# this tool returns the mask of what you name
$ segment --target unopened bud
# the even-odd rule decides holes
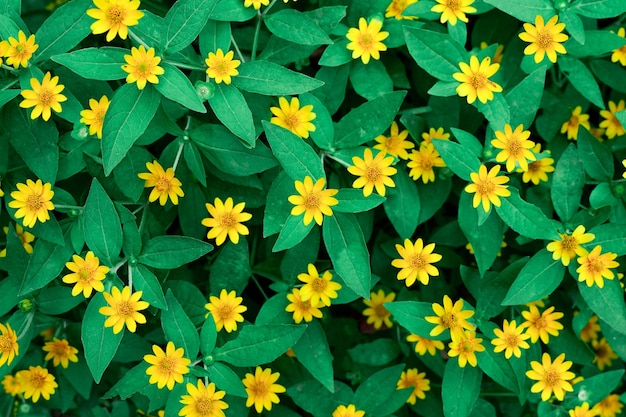
[[[27,313],[31,311],[32,310],[34,305],[33,304],[32,300],[28,299],[23,299],[19,301],[18,305],[20,309],[22,312]]]
[[[204,101],[210,99],[214,94],[214,86],[210,83],[199,81],[197,81],[195,85],[196,92],[199,98]]]

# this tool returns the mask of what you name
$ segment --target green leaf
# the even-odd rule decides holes
[[[49,315],[58,315],[68,312],[82,302],[85,298],[78,296],[71,296],[71,287],[67,286],[49,287],[42,290],[36,298],[36,305],[39,312]],[[3,295],[4,298],[7,295]]]
[[[623,368],[618,370],[608,371],[583,379],[579,384],[574,385],[575,390],[573,394],[576,398],[580,398],[580,395],[584,395],[590,406],[591,407],[603,400],[617,388],[621,381],[624,374]]]
[[[230,49],[232,32],[231,29],[230,22],[222,22],[209,19],[199,35],[199,42],[201,54],[203,56],[207,56],[209,52],[215,53],[218,49],[222,49],[225,52]]]
[[[124,333],[113,334],[112,328],[105,328],[104,323],[107,317],[99,313],[100,308],[108,305],[102,293],[96,293],[89,303],[82,319],[81,336],[86,361],[95,382],[100,383],[101,378],[116,352],[122,339]]]
[[[498,273],[488,273],[474,286],[478,288],[478,291],[472,291],[472,295],[476,298],[476,312],[475,321],[490,319],[502,313],[505,309],[502,303],[513,282],[519,274],[522,268],[528,261],[528,257],[523,257],[513,263],[508,265],[505,269]],[[469,286],[463,275],[465,284]]]
[[[585,98],[600,108],[604,108],[604,104],[601,92],[597,83],[591,72],[583,62],[574,58],[566,56],[561,56],[559,62],[559,67],[566,75],[574,88]]]
[[[209,16],[210,19],[221,21],[243,22],[251,19],[258,14],[253,7],[245,7],[243,2],[239,0],[221,0],[215,3]]]
[[[154,160],[153,156],[143,147],[136,146],[131,148],[117,166],[113,170],[113,178],[115,183],[124,194],[133,201],[139,201],[145,187],[145,180],[139,178],[137,174],[148,172],[146,163]]]
[[[565,42],[563,46],[567,49],[567,54],[578,58],[589,57],[596,57],[604,54],[609,53],[626,45],[626,40],[616,34],[606,30],[590,30],[584,33],[586,38],[585,42],[581,44],[575,39],[571,39]]]
[[[460,71],[459,62],[468,62],[469,58],[468,54],[464,47],[460,45],[451,37],[447,34],[422,29],[405,27],[404,31],[406,43],[410,54],[418,65],[428,73],[439,80],[446,81],[454,81],[452,74]]]
[[[160,309],[167,309],[167,305],[160,282],[154,274],[149,269],[142,265],[138,264],[134,266],[131,266],[130,273],[132,273],[134,289],[142,291],[141,299],[149,303],[150,305]]]
[[[317,89],[325,84],[321,81],[288,69],[272,62],[261,60],[256,60],[243,63],[238,68],[239,74],[232,79],[233,84],[242,90],[253,93],[275,96],[282,95],[296,95],[305,93]]]
[[[569,221],[579,208],[585,183],[585,172],[583,162],[575,145],[571,143],[562,154],[557,163],[553,178],[552,185],[550,192],[554,207],[561,220],[565,222]],[[583,154],[588,155],[588,153],[583,152]]]
[[[460,84],[456,81],[437,81],[427,92],[429,95],[441,97],[449,97],[458,95],[456,94],[456,87]]]
[[[191,262],[205,255],[213,249],[212,245],[206,242],[185,236],[164,235],[155,237],[149,240],[145,245],[141,253],[137,258],[137,262],[151,267],[163,269],[174,269]]]
[[[358,189],[340,189],[334,197],[338,200],[338,204],[332,207],[333,211],[348,213],[354,213],[368,211],[378,206],[386,200],[386,198],[374,193],[367,197],[364,196],[362,190]]]
[[[584,29],[584,25],[579,15],[578,15],[570,10],[561,10],[558,15],[559,17],[559,21],[565,24],[569,33],[573,36],[571,42],[577,44],[586,44],[586,34]],[[568,54],[572,53],[567,40],[564,46]],[[580,56],[575,54],[574,54],[574,56]]]
[[[142,390],[150,386],[148,375],[147,377],[146,371],[151,365],[144,361],[143,361],[124,374],[124,376],[102,397],[107,398],[111,398],[115,396],[119,396],[123,400],[130,398],[133,394]]]
[[[401,238],[407,238],[411,237],[417,228],[420,209],[420,198],[415,183],[409,176],[406,170],[400,169],[392,178],[397,186],[387,189],[387,199],[383,204],[384,209],[395,230]]]
[[[329,150],[334,147],[334,125],[330,113],[323,103],[315,96],[307,93],[301,96],[300,97],[301,106],[312,105],[316,117],[313,122],[317,130],[310,132],[310,135],[316,145],[322,149]]]
[[[319,321],[315,320],[307,324],[307,329],[293,347],[294,352],[298,361],[321,383],[331,392],[334,392],[334,375],[332,363],[333,359],[324,330]]]
[[[69,234],[66,234],[63,244],[51,243],[44,240],[38,240],[34,246],[33,254],[31,256],[25,274],[24,281],[17,294],[22,296],[44,287],[58,276],[65,266],[65,262],[69,260],[73,252],[69,239]]]
[[[209,313],[202,327],[200,334],[200,348],[201,354],[205,356],[211,354],[215,348],[217,339],[217,331],[215,322],[213,316]]]
[[[478,365],[484,373],[496,382],[505,388],[513,392],[519,392],[519,390],[515,374],[509,362],[522,360],[513,357],[506,359],[503,352],[498,353],[494,352],[491,346],[486,346],[485,351],[479,356]],[[488,342],[484,345],[491,345]]]
[[[383,338],[379,338],[372,342],[359,344],[348,350],[349,355],[352,360],[357,363],[373,366],[382,366],[388,364],[397,357],[400,352],[398,345],[393,339]]]
[[[353,61],[350,73],[350,82],[357,93],[368,100],[372,100],[378,97],[393,91],[393,82],[382,62],[377,60],[372,60],[367,65],[359,61]]]
[[[355,147],[369,141],[382,134],[388,129],[395,117],[406,95],[406,91],[395,91],[376,98],[363,104],[358,107],[353,109],[338,122],[335,129],[335,143],[338,148],[346,148]]]
[[[218,0],[177,0],[169,10],[164,19],[165,30],[164,34],[165,38],[164,50],[171,54],[180,51],[189,45],[194,41],[205,25],[210,15],[218,2]]]
[[[189,142],[185,144],[183,153],[186,164],[189,169],[197,181],[198,180],[206,188],[206,177],[207,177],[202,157],[199,150],[197,145],[193,142]]]
[[[495,129],[502,130],[505,124],[510,124],[510,112],[509,105],[503,95],[499,94],[495,94],[493,99],[488,101],[486,104],[479,101],[474,102],[475,107],[484,115],[487,120]]]
[[[87,245],[94,253],[98,257],[110,265],[113,265],[113,261],[118,258],[122,245],[123,236],[119,216],[111,200],[96,178],[94,178],[86,201],[83,213],[84,219],[84,234]]]
[[[263,126],[269,143],[274,154],[287,174],[294,180],[303,181],[306,176],[309,176],[314,182],[321,178],[325,178],[324,172],[320,158],[310,145],[306,141],[287,130],[282,127],[263,121]]]
[[[209,100],[210,106],[217,117],[232,133],[243,140],[248,147],[254,148],[256,140],[256,133],[251,111],[242,93],[233,85],[220,84],[215,84],[215,93]]]
[[[19,95],[20,91],[19,89],[8,89],[10,90],[6,90],[0,91],[0,108],[12,100],[17,96]]]
[[[598,80],[615,90],[626,94],[626,85],[622,81],[626,76],[626,69],[623,68],[607,60],[592,60],[590,66],[592,71]]]
[[[159,77],[159,83],[155,84],[155,88],[160,92],[163,97],[174,101],[194,111],[201,113],[206,113],[206,109],[203,103],[198,96],[195,89],[185,74],[176,67],[165,62],[160,65],[164,69],[165,73]]]
[[[399,364],[394,366],[380,370],[369,377],[357,388],[354,398],[354,402],[357,410],[363,410],[368,414],[388,401],[391,396],[396,392],[396,385],[406,364]],[[407,398],[411,394],[407,392]]]
[[[578,135],[578,144],[580,152],[585,156],[583,167],[589,176],[594,179],[600,181],[609,181],[613,178],[614,170],[613,155],[606,145],[602,143],[585,128],[579,128]]]
[[[432,142],[436,149],[443,159],[447,167],[455,173],[459,177],[466,181],[470,181],[470,173],[478,173],[481,163],[477,156],[472,152],[467,150],[464,146],[448,140],[433,139]]]
[[[477,399],[480,392],[482,375],[482,371],[478,368],[470,366],[460,367],[456,360],[449,360],[446,365],[442,383],[442,395],[445,417],[468,417]]]
[[[370,257],[360,225],[355,216],[348,213],[334,213],[333,216],[326,217],[323,226],[323,240],[335,270],[342,278],[350,289],[367,300],[370,296],[371,282]]]
[[[90,34],[90,25],[94,20],[86,14],[87,9],[93,4],[87,0],[80,0],[67,3],[55,10],[53,14],[44,21],[35,34],[35,37],[38,42],[39,46],[33,58],[33,63],[43,61],[55,54],[66,52],[77,45]]]
[[[170,289],[168,289],[166,294],[167,310],[162,310],[161,317],[161,322],[166,339],[173,342],[176,348],[184,348],[184,356],[193,360],[198,355],[200,344],[200,339],[195,326],[183,309],[181,305]]]
[[[435,340],[444,340],[449,337],[449,332],[447,331],[438,336],[431,336],[430,332],[434,329],[434,325],[425,320],[425,316],[433,316],[432,304],[428,302],[406,301],[395,301],[397,302],[385,303],[384,307],[391,312],[394,319],[403,327],[412,333],[420,336]]]
[[[278,324],[267,324],[265,325],[249,325],[242,328],[236,338],[226,343],[222,346],[216,349],[214,355],[215,360],[225,362],[235,366],[244,367],[262,365],[273,361],[284,353],[296,343],[308,327],[304,325]]]
[[[546,75],[546,68],[540,68],[530,74],[508,92],[505,96],[506,101],[510,110],[510,122],[511,126],[517,126],[521,124],[526,128],[530,127],[535,117],[540,105],[543,94]]]
[[[521,235],[533,239],[559,240],[555,221],[547,218],[539,208],[521,199],[519,192],[515,187],[509,187],[512,196],[501,198],[501,206],[495,208],[501,219],[512,229]]]
[[[241,238],[238,244],[234,244],[231,242],[226,243],[219,252],[216,259],[211,266],[209,274],[209,282],[212,294],[219,294],[221,289],[235,290],[239,295],[245,288],[251,275],[250,258],[250,254],[248,244],[246,238]]]
[[[107,81],[110,80],[116,80],[125,78],[128,74],[120,68],[125,64],[124,56],[129,55],[129,51],[123,48],[109,47],[103,47],[101,48],[89,48],[79,49],[70,53],[66,53],[52,56],[51,60],[56,62],[66,67],[75,73],[87,79]]]
[[[534,23],[536,15],[541,15],[544,19],[546,21],[557,13],[554,8],[551,1],[547,0],[483,0],[488,4],[492,5],[506,13],[522,21]]]
[[[210,380],[215,383],[218,388],[224,390],[227,394],[243,398],[247,398],[248,395],[245,389],[241,379],[231,368],[219,362],[217,362],[206,368]]]
[[[109,175],[115,167],[122,160],[138,138],[143,134],[155,114],[161,97],[151,85],[147,85],[143,90],[138,90],[134,83],[121,86],[112,97],[111,102],[104,119],[102,145],[102,156],[105,175]]]
[[[326,47],[319,61],[319,65],[323,67],[337,67],[352,62],[352,52],[347,49],[348,40],[344,38],[340,38],[333,43]]]
[[[505,298],[502,302],[502,305],[520,305],[539,300],[550,294],[559,286],[563,279],[565,271],[560,259],[556,260],[552,259],[552,253],[543,248],[531,258],[522,269],[509,290]]]
[[[578,282],[578,288],[583,298],[590,308],[600,319],[604,321],[617,332],[626,336],[626,306],[624,298],[624,292],[621,288],[617,279],[604,281],[604,288],[600,288],[595,284],[589,287],[583,282]]]
[[[322,67],[316,74],[316,78],[324,82],[325,85],[311,93],[320,100],[327,108],[331,115],[335,113],[341,105],[344,100],[351,66],[346,64],[336,67]]]
[[[483,153],[483,144],[473,135],[467,132],[460,129],[455,128],[451,128],[451,132],[461,145],[462,146],[476,156],[480,158]]]
[[[321,45],[330,44],[333,42],[322,29],[309,17],[303,13],[293,9],[284,9],[275,13],[265,16],[264,21],[269,31],[280,38],[302,45]]]
[[[304,214],[297,216],[289,215],[286,220],[281,230],[277,240],[272,249],[272,252],[276,252],[292,248],[306,238],[316,223],[312,220],[308,225],[304,225],[303,218]]]
[[[596,19],[615,17],[620,15],[626,12],[626,5],[620,0],[590,0],[588,1],[581,1],[576,3],[571,6],[571,10],[585,17],[598,18]]]
[[[611,252],[615,253],[619,256],[622,256],[626,254],[626,225],[613,223],[599,225],[589,231],[595,235],[595,239],[590,243],[594,246],[598,245],[602,247],[602,253]]]
[[[4,279],[0,281],[0,293],[4,295],[0,299],[0,315],[3,316],[11,310],[17,305],[19,300],[17,296],[18,286],[14,279]],[[17,236],[13,236],[17,239]],[[22,252],[25,254],[25,251]]]

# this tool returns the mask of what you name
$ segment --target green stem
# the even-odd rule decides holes
[[[258,18],[256,27],[254,37],[251,55],[251,61],[255,61],[258,45],[258,41],[260,32],[261,24],[263,19],[263,15],[259,12],[258,13]]]
[[[165,60],[164,62],[165,62],[174,66],[181,68],[192,70],[204,71],[207,69],[206,68],[196,65],[178,62],[176,61]]]
[[[245,60],[232,33],[231,34],[231,43],[232,43],[239,58],[242,63],[245,63]]]
[[[269,298],[262,287],[254,274],[251,274],[250,277],[254,282],[258,288],[265,299],[266,300],[270,299]]]
[[[128,31],[129,34],[132,40],[133,40],[137,43],[144,46],[144,48],[149,49],[150,47],[138,36],[129,28]]]
[[[266,15],[272,7],[273,7],[277,0],[272,0],[272,1],[265,9],[262,13],[262,15]]]
[[[144,211],[142,213],[142,217],[139,224],[138,229],[139,233],[141,234],[145,219],[146,219],[147,215],[148,202],[146,202],[143,207],[144,207]]]
[[[85,210],[84,209],[84,207],[71,205],[61,205],[57,204],[56,206],[55,204],[55,209],[66,209],[70,210],[75,209],[81,211]]]
[[[172,170],[175,172],[181,156],[183,149],[185,145],[185,142],[181,140],[173,165]]]
[[[17,341],[21,340],[29,329],[32,322],[34,318],[34,310],[28,314],[28,317],[25,323],[19,330],[19,334],[17,337]]]
[[[118,269],[126,263],[128,259],[126,258],[123,259],[115,265],[111,267],[109,271],[113,273],[116,273]]]
[[[130,289],[131,293],[132,293],[133,276],[132,273],[132,267],[130,263],[128,263],[128,285]]]

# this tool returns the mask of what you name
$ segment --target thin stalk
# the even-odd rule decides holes
[[[185,143],[184,141],[181,141],[175,158],[172,169],[175,172],[181,156]]]
[[[258,14],[258,18],[256,27],[254,37],[251,55],[251,61],[255,60],[258,46],[258,42],[260,31],[261,25],[263,18],[263,16],[259,10]]]
[[[237,54],[241,62],[244,63],[246,62],[242,54],[234,37],[231,32],[231,43],[233,44],[235,51]]]

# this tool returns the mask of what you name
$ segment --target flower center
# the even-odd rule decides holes
[[[318,277],[311,282],[314,292],[321,293],[323,293],[326,289],[327,285],[327,281]]]
[[[541,49],[545,49],[551,46],[553,42],[552,37],[552,35],[547,31],[541,31],[537,36],[537,42],[539,45]]]
[[[147,78],[150,74],[151,73],[150,68],[150,64],[147,62],[141,62],[136,68],[137,71],[141,78]]]
[[[305,197],[304,204],[308,211],[310,209],[315,209],[319,207],[320,203],[320,199],[318,193],[310,193]]]
[[[577,127],[579,124],[579,120],[578,116],[572,115],[568,122],[568,125],[572,127]]]
[[[377,316],[381,318],[387,317],[390,314],[388,310],[381,304],[374,306],[374,310]]]
[[[159,366],[162,371],[170,372],[174,366],[174,361],[170,358],[165,358],[160,362]]]
[[[382,175],[381,170],[377,167],[368,167],[366,170],[366,175],[368,179],[369,182],[375,183],[379,180]]]
[[[207,416],[211,415],[213,408],[213,402],[211,399],[205,398],[201,398],[196,400],[195,407],[197,413],[201,416]]]
[[[433,161],[429,158],[428,157],[424,157],[421,161],[421,166],[424,171],[428,171],[432,169],[433,165]]]
[[[409,262],[410,265],[412,269],[421,270],[423,269],[426,263],[424,259],[421,255],[417,255],[417,256],[412,257]]]
[[[564,235],[562,239],[561,245],[563,250],[566,251],[571,251],[575,250],[578,246],[578,242],[577,242],[576,238],[570,235]]]
[[[221,217],[220,222],[221,227],[229,229],[233,227],[236,223],[235,219],[233,218],[231,214],[226,214]]]
[[[42,207],[43,203],[41,197],[43,197],[39,194],[32,194],[28,196],[27,200],[27,204],[30,209],[35,211],[40,209]]]
[[[20,55],[24,52],[25,48],[25,45],[21,44],[17,44],[15,48],[18,55]]]
[[[54,94],[53,96],[52,92],[46,89],[42,89],[39,94],[39,100],[42,106],[49,106],[53,100]]]
[[[215,71],[221,76],[227,75],[228,71],[228,69],[225,61],[219,61],[219,62],[216,66]]]
[[[158,191],[162,193],[166,193],[170,191],[171,185],[171,183],[169,179],[165,177],[159,177],[156,182],[155,187]]]
[[[268,389],[267,385],[261,382],[257,382],[256,384],[251,387],[251,389],[255,395],[255,396],[265,398],[268,394]]]
[[[111,6],[108,10],[108,18],[112,25],[117,25],[122,24],[124,17],[124,13],[123,9],[117,6]]]
[[[448,0],[447,5],[451,10],[455,12],[460,10],[460,5],[459,0]]]
[[[285,122],[289,128],[290,129],[292,130],[296,128],[299,124],[299,119],[296,114],[292,114],[285,119]]]
[[[536,173],[541,171],[541,163],[538,161],[537,161],[530,163],[528,166],[528,171],[531,173]]]
[[[468,353],[473,351],[473,343],[469,341],[466,341],[461,344],[461,346],[463,351]]]
[[[482,195],[490,195],[494,193],[495,189],[495,184],[489,180],[485,180],[476,184],[477,188],[477,192]]]
[[[385,145],[389,153],[396,150],[398,147],[399,149],[399,140],[398,142],[394,136],[390,137],[386,140]]]
[[[606,347],[602,345],[601,345],[596,348],[596,356],[599,358],[608,358],[609,354],[608,353],[608,349],[606,349]]]
[[[516,138],[512,138],[508,144],[508,148],[509,152],[512,156],[520,156],[522,152],[522,147],[518,139]]]
[[[233,306],[229,304],[223,304],[218,308],[219,314],[222,318],[223,319],[231,317],[233,310]]]
[[[13,342],[10,336],[11,335],[4,335],[0,336],[0,352],[10,352],[13,348]]]
[[[444,313],[441,317],[441,323],[444,327],[449,329],[456,328],[457,326],[457,319],[454,314],[455,313]]]
[[[598,258],[597,257],[592,259],[588,256],[587,263],[587,271],[593,274],[600,274],[604,269],[604,265],[602,261]]]
[[[369,34],[362,34],[359,40],[359,45],[364,49],[370,49],[372,48],[373,40],[372,36]]]
[[[542,315],[535,320],[533,324],[536,329],[541,330],[547,327],[547,323],[544,317]]]
[[[134,309],[128,301],[126,301],[119,304],[117,310],[119,316],[126,318],[130,317],[134,313]]]
[[[510,347],[517,347],[518,343],[518,339],[517,335],[513,334],[507,334],[505,337],[505,343]]]
[[[559,373],[551,369],[545,372],[544,377],[546,386],[551,387],[553,387],[557,385],[560,381],[560,377]]]
[[[470,79],[470,84],[473,88],[477,90],[483,88],[484,88],[487,83],[487,78],[486,76],[480,73],[476,73],[478,74],[473,74]]]
[[[31,372],[30,381],[31,385],[36,389],[38,389],[42,388],[46,380],[46,378],[43,374],[39,373],[33,374]]]

